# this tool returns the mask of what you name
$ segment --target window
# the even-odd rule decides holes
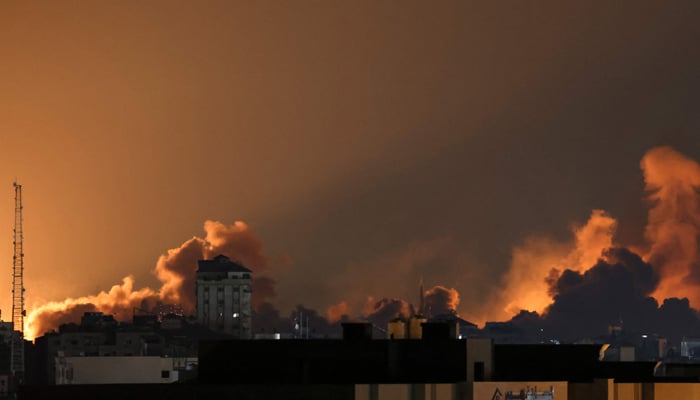
[[[162,370],[161,373],[161,378],[169,378],[170,376],[170,371],[168,370]]]

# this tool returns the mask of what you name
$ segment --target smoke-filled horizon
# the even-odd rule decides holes
[[[649,0],[623,0],[611,3],[545,1],[508,3],[492,2],[385,0],[276,2],[221,0],[194,2],[171,0],[92,2],[69,8],[59,2],[31,3],[7,0],[0,5],[0,193],[0,261],[12,261],[13,180],[23,184],[26,306],[28,313],[54,301],[83,298],[81,307],[119,297],[121,306],[107,310],[126,320],[131,303],[170,300],[190,291],[189,271],[176,262],[208,255],[206,221],[217,221],[228,231],[242,220],[262,247],[263,264],[256,267],[257,308],[286,320],[298,304],[329,321],[391,307],[401,311],[417,305],[421,276],[426,290],[440,286],[459,295],[458,313],[468,321],[507,320],[522,306],[543,312],[555,298],[508,289],[522,279],[548,291],[568,268],[585,276],[602,247],[626,248],[654,268],[659,280],[653,299],[678,294],[691,244],[681,241],[695,231],[680,217],[688,201],[664,202],[673,195],[689,197],[667,180],[675,162],[638,164],[650,149],[668,145],[692,160],[700,160],[700,102],[699,1],[681,0],[670,4]],[[10,320],[12,276],[8,268],[0,277],[2,319]],[[537,260],[557,266],[544,271],[549,283],[542,283]],[[645,193],[647,183],[664,187],[656,198]]]
[[[700,164],[669,147],[657,147],[648,151],[640,161],[649,207],[644,244],[631,247],[614,240],[618,222],[603,210],[593,210],[585,225],[573,227],[573,241],[559,241],[544,237],[529,237],[513,249],[510,268],[501,276],[502,290],[495,291],[480,303],[466,305],[472,315],[481,316],[473,322],[502,321],[524,316],[523,312],[533,312],[529,319],[539,320],[553,334],[573,341],[573,334],[592,336],[603,334],[606,326],[624,321],[633,329],[679,335],[679,324],[694,334],[698,326],[697,308],[700,304],[698,269],[700,265]],[[26,324],[29,338],[57,327],[61,323],[77,321],[83,312],[95,310],[118,315],[123,321],[133,307],[147,307],[159,302],[180,304],[187,315],[194,312],[195,274],[198,260],[222,254],[239,261],[253,270],[253,308],[260,322],[258,329],[281,329],[280,304],[275,304],[276,288],[275,270],[294,267],[281,261],[273,262],[265,255],[262,241],[248,225],[240,220],[229,226],[208,220],[204,225],[205,236],[192,238],[159,258],[153,271],[162,284],[159,288],[134,288],[133,276],[126,276],[122,283],[96,295],[50,302],[31,310]],[[384,322],[396,317],[408,317],[417,312],[417,300],[423,301],[424,312],[429,315],[460,314],[460,294],[457,288],[435,285],[413,299],[393,298],[349,285],[346,290],[337,292],[335,303],[328,304],[325,310],[303,309],[316,320],[315,324],[327,327],[344,319],[357,318]],[[365,299],[361,309],[356,308],[347,300],[359,296]],[[669,312],[684,316],[684,320],[673,320]],[[289,309],[302,305],[287,305]]]

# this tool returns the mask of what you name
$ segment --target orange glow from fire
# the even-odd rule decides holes
[[[334,323],[340,320],[344,316],[349,315],[349,307],[347,301],[340,301],[342,302],[329,306],[326,313],[327,317],[329,323]]]
[[[650,150],[641,161],[648,197],[652,204],[648,217],[645,235],[650,245],[648,252],[645,256],[645,260],[654,266],[661,278],[660,284],[653,295],[659,302],[668,297],[687,297],[692,307],[700,305],[700,279],[692,277],[697,271],[692,270],[700,260],[698,252],[698,236],[700,232],[700,196],[698,192],[700,185],[700,165],[668,147],[661,147]]]
[[[536,311],[541,314],[552,302],[552,297],[549,291],[548,277],[556,277],[564,268],[582,272],[592,267],[601,256],[603,251],[613,245],[612,238],[617,224],[616,220],[602,210],[594,210],[585,225],[573,230],[575,241],[571,243],[563,243],[540,237],[530,237],[521,245],[514,247],[510,270],[503,277],[502,291],[498,295],[497,308],[490,310],[492,314],[484,317],[491,318],[497,313],[499,318],[510,318],[522,310]]]
[[[157,298],[157,293],[149,288],[134,290],[134,276],[126,276],[120,285],[115,285],[108,291],[102,291],[98,294],[75,298],[69,298],[62,301],[53,301],[34,308],[29,314],[25,322],[24,332],[26,339],[31,340],[51,329],[56,328],[59,323],[72,322],[79,320],[84,309],[79,306],[94,306],[95,311],[100,311],[106,314],[113,314],[119,319],[130,318],[134,307],[140,307],[142,302],[148,299]]]

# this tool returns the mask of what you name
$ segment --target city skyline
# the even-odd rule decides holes
[[[0,201],[0,257],[8,266],[0,277],[3,320],[10,318],[12,200],[11,184],[16,178],[24,187],[27,312],[47,302],[98,294],[133,274],[134,289],[161,288],[156,271],[159,258],[194,237],[205,238],[204,221],[218,221],[225,229],[244,222],[258,241],[265,263],[258,271],[277,282],[272,302],[285,313],[300,303],[322,312],[345,301],[350,313],[360,315],[369,296],[415,300],[419,278],[424,276],[427,290],[438,284],[459,291],[459,314],[476,320],[510,271],[516,250],[543,236],[565,247],[575,242],[571,226],[584,226],[596,209],[615,219],[617,243],[643,249],[649,208],[640,161],[657,146],[670,146],[689,160],[700,161],[698,102],[697,4],[669,6],[647,2],[597,6],[560,4],[489,6],[447,2],[430,6],[419,3],[256,3],[212,2],[205,6],[185,3],[53,4],[10,3],[0,11],[0,182],[6,182]]]

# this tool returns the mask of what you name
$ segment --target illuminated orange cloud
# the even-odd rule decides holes
[[[349,307],[347,301],[340,301],[342,302],[329,306],[326,312],[328,322],[333,323],[338,321],[344,316],[349,315]]]
[[[456,289],[444,287],[444,286],[437,285],[432,288],[425,291],[425,304],[426,310],[430,316],[434,316],[446,314],[457,314],[457,309],[459,305],[460,301],[459,293]]]
[[[613,246],[613,237],[617,224],[616,220],[602,210],[594,210],[585,225],[573,229],[574,242],[559,242],[548,238],[538,237],[529,237],[523,243],[513,249],[511,265],[508,271],[502,278],[502,285],[494,296],[493,305],[484,310],[482,317],[474,320],[480,324],[490,319],[504,320],[514,316],[521,310],[536,311],[541,314],[552,302],[549,282],[565,269],[583,272],[591,268],[601,256],[604,250]]]
[[[144,288],[134,291],[134,280],[132,276],[125,277],[122,284],[113,286],[108,292],[101,291],[99,294],[50,302],[31,309],[25,324],[25,336],[31,340],[49,330],[55,329],[62,323],[78,321],[84,311],[98,311],[108,314],[114,314],[118,320],[129,320],[133,307],[145,307],[154,305],[157,301],[180,304],[186,313],[194,312],[195,277],[198,260],[222,254],[239,261],[256,272],[266,269],[269,262],[263,252],[262,242],[245,222],[237,221],[230,226],[214,221],[206,221],[204,225],[205,238],[193,237],[177,248],[169,250],[158,259],[154,272],[157,278],[163,283],[159,289]],[[257,307],[259,302],[275,296],[274,287],[275,281],[267,277],[259,277],[254,278],[253,286],[260,294],[253,300]]]
[[[134,307],[141,307],[144,301],[152,301],[158,298],[157,293],[149,288],[134,290],[134,276],[128,276],[123,279],[122,284],[113,286],[109,291],[102,291],[96,295],[93,295],[50,302],[34,308],[29,314],[25,322],[25,337],[30,341],[62,323],[78,321],[84,311],[100,311],[106,314],[113,314],[119,319],[126,319],[130,318]]]
[[[640,164],[643,171],[648,197],[651,202],[645,234],[650,246],[645,258],[659,273],[661,281],[653,296],[659,301],[671,297],[685,297],[689,299],[691,306],[698,307],[700,303],[700,271],[695,270],[700,264],[700,258],[698,252],[698,237],[700,233],[700,196],[698,192],[700,185],[700,165],[669,147],[660,147],[651,150],[644,156]]]

